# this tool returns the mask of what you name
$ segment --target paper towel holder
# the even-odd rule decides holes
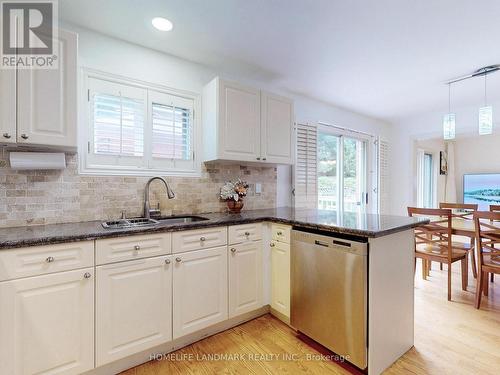
[[[9,156],[11,169],[18,170],[60,170],[66,168],[65,154],[61,152],[59,153],[37,152],[10,152]]]

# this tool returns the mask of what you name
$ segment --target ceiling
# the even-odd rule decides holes
[[[245,75],[252,79],[266,80],[279,87],[383,120],[392,121],[424,112],[446,110],[448,105],[448,89],[442,81],[468,73],[481,66],[500,63],[500,0],[490,0],[279,0],[59,0],[59,17],[65,21],[109,35],[207,65],[219,71]],[[457,84],[452,87],[453,106],[481,104],[485,84],[480,78]],[[174,30],[165,34],[152,28],[151,18],[162,15],[174,22]],[[488,77],[489,97],[500,100],[500,72]]]

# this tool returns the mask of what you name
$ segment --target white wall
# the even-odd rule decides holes
[[[316,123],[320,121],[348,128],[359,130],[375,135],[380,135],[387,139],[390,137],[390,126],[384,122],[344,110],[323,102],[285,91],[280,87],[272,82],[263,82],[253,81],[241,76],[228,76],[215,71],[208,67],[120,40],[69,24],[62,24],[64,28],[75,31],[79,34],[79,58],[80,66],[99,70],[180,89],[201,93],[203,87],[214,77],[218,75],[293,98],[295,103],[295,114],[297,122],[306,123]],[[278,206],[291,204],[292,175],[290,167],[280,166],[278,170],[277,192],[278,196]]]
[[[463,183],[462,179],[464,174],[477,173],[500,173],[500,134],[495,134],[490,136],[484,136],[466,137],[455,140],[455,154],[457,197],[461,203],[463,200]]]

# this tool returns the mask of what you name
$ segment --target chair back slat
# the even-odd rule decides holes
[[[491,212],[500,212],[500,205],[490,205],[489,207]]]
[[[472,216],[474,212],[478,210],[478,204],[469,204],[453,203],[441,202],[439,205],[441,209],[452,209],[452,217],[461,218],[465,219],[472,220]]]
[[[478,256],[479,254],[479,265],[484,264],[484,258],[486,255],[493,261],[498,263],[498,267],[500,271],[500,211],[478,211],[474,213],[474,218],[476,231],[476,235],[479,247]],[[491,266],[495,267],[495,264],[488,264]]]

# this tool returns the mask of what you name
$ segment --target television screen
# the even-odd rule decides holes
[[[489,210],[489,205],[500,205],[500,173],[498,174],[470,174],[464,175],[463,183],[464,203],[473,203],[479,205],[479,210]]]

